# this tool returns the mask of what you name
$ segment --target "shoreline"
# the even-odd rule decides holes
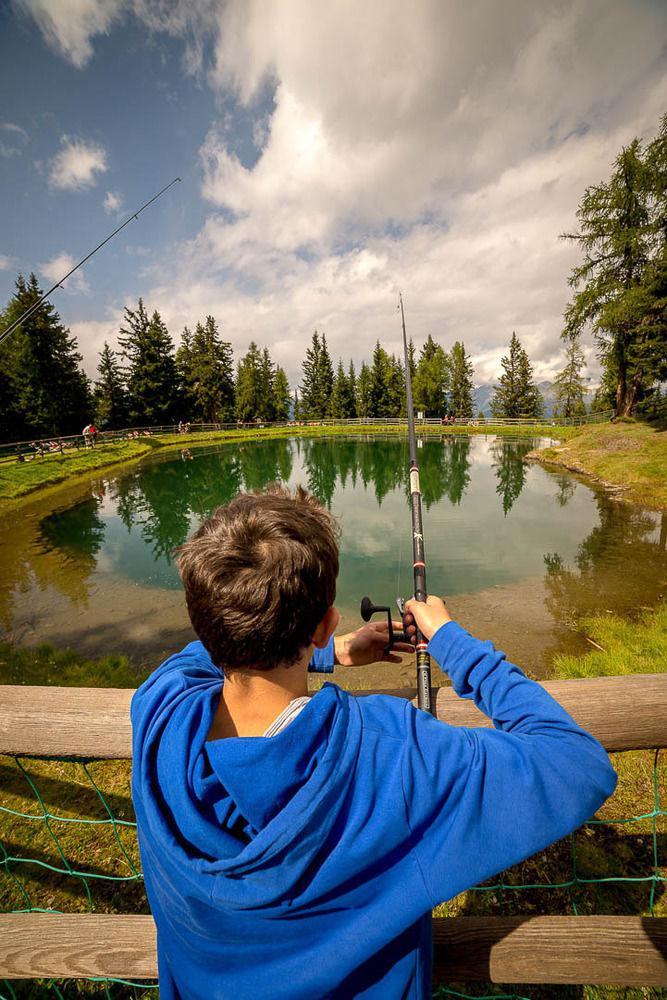
[[[223,444],[244,441],[302,437],[353,436],[387,434],[394,436],[407,434],[407,427],[400,425],[369,425],[300,426],[218,431],[181,435],[157,436],[97,446],[105,451],[108,460],[95,461],[98,457],[92,450],[76,455],[52,456],[30,462],[27,467],[12,462],[0,465],[0,515],[16,509],[26,502],[42,498],[58,488],[102,474],[108,469],[140,462],[149,455],[157,452],[164,453],[219,443]],[[571,436],[578,428],[558,427],[536,424],[525,427],[496,425],[480,426],[456,425],[424,425],[418,429],[421,436],[435,436],[487,435],[513,437],[549,437],[553,439],[557,430],[559,441]],[[35,461],[39,462],[36,468],[52,474],[40,482],[16,482],[21,473],[32,472]],[[67,468],[67,463],[76,463],[76,468]],[[132,454],[121,454],[129,449],[133,449]],[[12,491],[12,481],[16,484]]]

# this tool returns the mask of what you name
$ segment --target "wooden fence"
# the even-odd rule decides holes
[[[543,916],[535,917],[460,917],[434,920],[434,981],[551,984],[610,984],[626,986],[667,986],[667,918],[626,916]],[[130,915],[54,914],[27,913],[0,915],[0,979],[106,977],[144,979],[157,977],[155,931],[151,917]],[[131,730],[128,711],[132,690],[0,686],[0,754],[128,760],[131,756]],[[548,682],[543,686],[611,752],[667,747],[667,675],[635,675],[631,676]],[[436,709],[438,719],[453,725],[477,726],[491,724],[470,702],[458,699],[448,687],[437,690]],[[394,691],[395,696],[413,697],[414,691]],[[361,697],[374,692],[356,692]]]

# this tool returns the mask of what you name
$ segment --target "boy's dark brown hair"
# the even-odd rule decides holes
[[[176,562],[185,588],[186,604],[194,630],[217,666],[226,671],[253,669],[268,670],[280,664],[294,664],[312,639],[313,632],[334,602],[339,564],[337,523],[315,498],[299,486],[293,495],[287,488],[274,484],[262,493],[242,493],[227,505],[217,509],[186,543],[175,550]]]

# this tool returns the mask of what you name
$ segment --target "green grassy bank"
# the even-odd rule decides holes
[[[632,421],[580,427],[566,439],[559,433],[560,444],[531,453],[528,457],[548,466],[555,466],[590,477],[621,497],[629,501],[657,509],[667,508],[667,432],[649,424]]]
[[[24,498],[43,492],[67,481],[102,472],[117,465],[137,460],[154,451],[175,451],[207,444],[292,437],[310,437],[379,434],[406,434],[405,426],[369,425],[349,425],[315,426],[274,427],[151,437],[99,445],[95,448],[64,455],[49,455],[26,462],[5,461],[0,464],[0,511],[14,506]],[[559,440],[571,435],[575,429],[538,425],[529,427],[479,426],[455,426],[424,425],[418,429],[420,436],[466,433],[500,435],[511,437],[534,437],[553,436],[557,431]]]

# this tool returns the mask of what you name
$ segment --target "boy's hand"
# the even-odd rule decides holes
[[[408,635],[414,641],[416,632],[415,622],[426,640],[429,641],[442,625],[452,620],[444,602],[441,598],[428,595],[426,602],[419,602],[414,599],[406,600],[406,627]]]
[[[334,644],[336,663],[348,666],[365,665],[377,662],[385,662],[398,663],[403,662],[399,652],[408,653],[414,652],[414,647],[408,642],[398,642],[390,653],[385,654],[384,650],[389,640],[387,621],[383,622],[371,622],[350,633],[335,637]],[[393,626],[397,632],[402,632],[402,623],[394,621]]]

